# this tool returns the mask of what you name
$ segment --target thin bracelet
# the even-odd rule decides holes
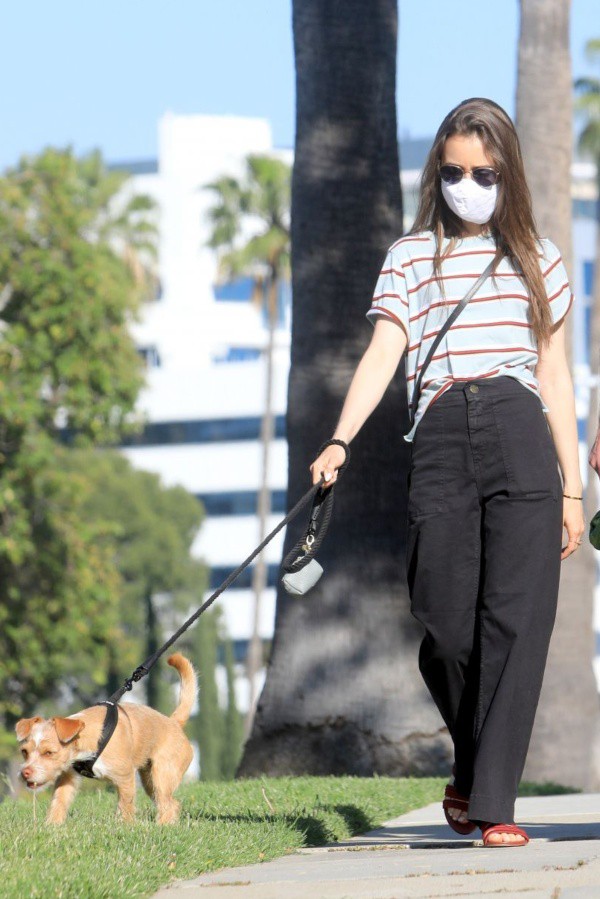
[[[563,493],[563,497],[575,500],[583,501],[583,497],[581,496],[574,496],[568,495]]]

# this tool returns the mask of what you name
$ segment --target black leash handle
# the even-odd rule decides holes
[[[325,481],[322,476],[320,481],[309,489],[286,516],[256,548],[225,580],[211,595],[181,626],[166,642],[140,665],[123,684],[107,701],[108,706],[118,702],[124,694],[132,689],[134,684],[138,682],[147,675],[160,658],[236,579],[282,528],[295,518],[308,503],[315,498]],[[338,475],[345,469],[349,461],[350,451],[342,441],[332,440],[325,443],[320,449],[319,454],[329,445],[334,443],[342,445],[346,452],[346,458],[343,464],[338,470]],[[326,494],[331,493],[333,486],[322,492]],[[326,520],[325,528],[328,523],[331,512],[330,510]],[[318,546],[323,541],[321,536]],[[333,497],[329,503],[330,509]]]
[[[288,573],[297,572],[306,566],[314,557],[322,543],[329,525],[333,509],[335,484],[328,487],[319,487],[314,497],[308,524],[301,538],[283,560],[281,568]],[[345,460],[337,470],[339,478],[346,468],[350,460],[350,450],[345,441],[334,438],[325,442],[320,448],[317,455],[320,456],[328,446],[337,445],[341,446],[345,452]]]

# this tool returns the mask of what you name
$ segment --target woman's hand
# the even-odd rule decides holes
[[[570,499],[563,496],[563,524],[568,536],[568,542],[561,554],[561,560],[565,559],[579,548],[582,540],[585,529],[582,501],[577,499]]]
[[[343,464],[346,458],[345,450],[336,443],[327,447],[310,466],[310,470],[312,474],[313,484],[317,484],[323,476],[325,480],[323,487],[331,487],[337,479],[337,471]]]

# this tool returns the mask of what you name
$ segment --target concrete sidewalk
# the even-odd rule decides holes
[[[445,823],[440,802],[388,822],[380,829],[342,843],[317,849],[310,849],[267,863],[229,869],[203,875],[193,881],[177,883],[160,891],[154,899],[359,899],[403,899],[460,896],[465,899],[497,894],[535,899],[600,899],[600,794],[577,795],[521,799],[517,801],[516,821],[527,829],[532,842],[524,848],[485,849],[480,840],[456,835]]]

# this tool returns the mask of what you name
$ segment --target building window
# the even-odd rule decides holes
[[[233,654],[234,658],[234,663],[238,665],[246,662],[248,654],[249,640],[238,639],[232,641]],[[272,645],[272,639],[262,639],[263,654],[263,658],[266,662],[270,657]],[[224,653],[221,643],[217,651],[218,664],[225,664]]]
[[[220,355],[216,355],[212,358],[215,363],[220,363],[243,362],[256,360],[260,358],[261,354],[261,349],[254,347],[229,347],[226,351]]]
[[[594,199],[579,199],[577,198],[572,201],[572,213],[574,218],[594,219],[596,217],[597,205],[597,201]]]
[[[280,328],[285,326],[288,319],[291,303],[291,283],[288,281],[280,281],[277,298],[276,319],[275,326]],[[261,315],[263,326],[268,329],[268,321],[266,304],[264,302],[261,307]]]
[[[214,286],[214,295],[216,301],[223,302],[249,302],[252,298],[254,286],[254,282],[252,278],[248,277],[242,277],[223,284]]]
[[[591,297],[593,295],[594,277],[594,261],[585,260],[583,263],[583,273],[584,293],[587,297]]]
[[[152,345],[153,346],[142,347],[138,347],[137,351],[144,361],[148,368],[157,368],[161,366],[161,359],[157,347]]]
[[[209,588],[212,592],[224,582],[231,572],[237,566],[233,565],[230,567],[222,566],[211,568],[209,578]],[[244,569],[229,589],[249,589],[252,585],[252,574],[253,566]],[[271,588],[276,587],[280,568],[279,564],[269,564],[267,567],[267,587]]]
[[[155,446],[221,442],[247,440],[258,440],[260,435],[261,419],[257,416],[227,419],[163,422],[149,423],[140,434],[128,436],[122,446]],[[274,438],[285,438],[285,415],[276,415],[274,425]]]
[[[214,292],[215,300],[222,302],[250,302],[255,294],[253,278],[245,277],[219,285],[214,285]],[[288,280],[280,282],[277,300],[277,326],[282,327],[287,323],[291,301],[291,284]],[[263,324],[268,327],[266,303],[261,301],[260,308]]]
[[[200,494],[196,494],[197,499],[202,503],[208,516],[256,515],[258,495],[257,491],[231,491]],[[286,490],[272,490],[271,495],[271,513],[284,513],[286,509]]]

